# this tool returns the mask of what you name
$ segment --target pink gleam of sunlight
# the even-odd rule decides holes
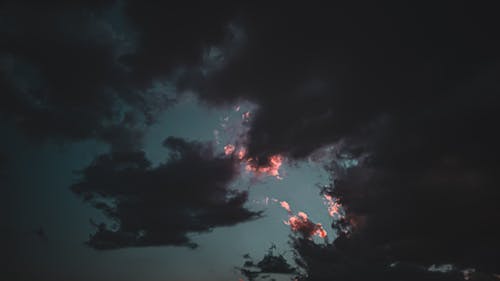
[[[328,210],[329,214],[331,217],[335,217],[342,218],[343,216],[340,211],[341,211],[342,206],[336,199],[329,195],[328,194],[324,194],[324,196]]]
[[[297,215],[292,215],[291,208],[288,202],[284,201],[279,201],[281,207],[285,209],[289,213],[289,217],[287,221],[284,221],[284,224],[289,225],[292,231],[300,234],[304,237],[309,239],[313,236],[317,236],[323,238],[327,238],[327,231],[323,228],[321,223],[313,223],[310,219],[309,221],[308,215],[304,212],[298,212]],[[274,202],[278,202],[279,200],[273,199]]]
[[[281,201],[280,203],[281,207],[282,207],[289,213],[291,213],[291,209],[289,203],[285,201]]]
[[[283,157],[281,155],[277,154],[278,155],[273,155],[269,157],[268,162],[270,162],[266,165],[262,166],[258,166],[254,163],[252,158],[249,158],[245,167],[247,171],[253,172],[256,174],[267,174],[271,176],[273,176],[279,179],[281,179],[280,175],[279,174],[279,169],[281,166],[283,161]]]
[[[281,179],[279,172],[279,170],[282,165],[283,161],[283,157],[279,154],[273,155],[268,158],[268,164],[259,166],[252,158],[246,158],[246,147],[241,147],[237,149],[234,144],[228,144],[224,146],[224,154],[229,156],[230,155],[234,155],[238,160],[246,162],[245,169],[248,171],[258,175],[265,174],[276,177],[276,178]]]
[[[225,155],[231,155],[235,150],[235,146],[231,144],[226,145],[224,147],[224,151]]]
[[[288,221],[283,222],[287,225],[289,225],[292,231],[297,232],[301,234],[306,238],[310,238],[313,236],[317,236],[323,238],[327,236],[327,231],[323,228],[321,223],[316,224],[309,220],[308,215],[303,212],[298,212],[298,214],[290,216]]]

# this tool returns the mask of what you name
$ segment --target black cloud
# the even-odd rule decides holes
[[[337,197],[347,210],[347,220],[342,223],[358,225],[350,236],[343,235],[335,242],[330,254],[321,250],[304,250],[302,242],[296,245],[299,254],[309,258],[309,280],[359,280],[369,278],[364,272],[373,272],[373,280],[405,280],[441,279],[455,280],[463,277],[459,271],[437,273],[426,270],[432,265],[452,264],[460,269],[472,268],[489,275],[500,271],[500,228],[493,223],[500,219],[500,192],[498,135],[496,121],[499,108],[499,56],[497,50],[500,46],[496,29],[498,18],[487,7],[473,7],[460,3],[427,6],[376,2],[352,6],[340,2],[331,9],[302,5],[252,10],[252,6],[240,19],[249,43],[222,69],[197,80],[191,86],[199,92],[202,99],[216,103],[244,98],[256,102],[259,106],[251,125],[248,142],[250,156],[257,156],[281,153],[300,160],[322,146],[337,143],[345,144],[341,153],[366,159],[361,165],[344,172],[336,171],[334,188],[329,192]],[[326,264],[320,261],[330,255],[331,260]],[[400,266],[388,267],[398,261]]]
[[[127,17],[139,34],[139,43],[136,51],[123,56],[119,59],[132,69],[133,77],[138,81],[147,81],[152,78],[167,75],[179,70],[178,68],[186,69],[197,68],[203,63],[203,54],[211,47],[219,44],[227,39],[229,25],[234,16],[234,4],[206,2],[197,3],[195,10],[191,2],[171,4],[173,3],[158,1],[153,1],[145,5],[143,1],[126,1],[125,10]]]
[[[355,5],[339,2],[328,8],[302,4],[281,6],[268,5],[266,9],[248,5],[238,21],[246,35],[247,40],[241,51],[221,69],[201,78],[191,85],[200,92],[200,97],[208,101],[217,102],[245,98],[256,102],[260,108],[255,116],[250,133],[249,146],[250,154],[273,154],[281,152],[300,159],[321,146],[358,132],[383,114],[397,115],[425,108],[431,103],[444,103],[456,97],[456,83],[481,74],[497,59],[496,48],[499,42],[495,38],[495,16],[482,10],[469,9],[457,3],[453,7],[436,5],[431,9],[425,6],[398,5],[388,1]]]
[[[441,281],[464,280],[464,276],[462,272],[456,269],[446,272],[435,272],[429,271],[427,267],[410,263],[393,263],[388,260],[381,258],[380,253],[381,249],[377,247],[366,247],[363,240],[350,240],[350,242],[343,244],[344,241],[338,240],[332,245],[318,245],[306,239],[295,239],[293,243],[298,255],[297,263],[304,269],[306,273],[297,276],[297,280],[404,280],[439,280]],[[493,280],[491,279],[470,279],[473,280]]]
[[[498,105],[494,94],[500,90],[495,68],[489,68],[481,74],[463,81],[456,81],[459,88],[453,91],[454,95],[441,102],[435,100],[398,115],[386,115],[359,134],[345,138],[338,152],[363,159],[358,166],[345,170],[339,165],[333,169],[335,180],[328,192],[339,199],[347,212],[346,219],[333,225],[342,234],[331,246],[325,247],[313,245],[306,241],[296,241],[295,247],[309,274],[307,280],[326,280],[334,277],[340,280],[356,280],[370,277],[374,280],[463,280],[464,276],[461,270],[472,268],[476,270],[471,280],[494,280],[493,274],[500,270],[499,242],[500,228],[492,222],[500,220],[500,208],[497,203],[500,197],[497,159],[500,153],[496,144],[500,140],[494,129]],[[451,264],[455,268],[447,273],[428,271],[429,266]],[[339,230],[347,225],[353,226],[353,233],[346,235]]]
[[[168,92],[151,90],[155,81],[175,81],[175,72],[182,68],[200,64],[203,52],[216,42],[226,37],[228,24],[227,16],[214,16],[215,12],[224,10],[210,4],[194,13],[191,4],[181,8],[165,2],[151,2],[145,5],[143,1],[83,1],[68,3],[53,1],[41,3],[34,1],[2,1],[0,16],[0,35],[3,39],[0,45],[0,112],[35,140],[51,138],[70,140],[97,138],[112,144],[115,150],[139,149],[143,128],[155,121],[158,114],[176,100]]]
[[[321,280],[318,276],[338,276],[340,270],[346,281],[359,272],[378,272],[380,280],[392,280],[392,274],[406,272],[399,267],[388,267],[393,263],[409,264],[411,270],[419,269],[425,275],[434,274],[438,278],[449,278],[448,274],[430,273],[426,269],[433,265],[451,264],[458,269],[471,268],[490,275],[499,271],[500,230],[493,222],[500,219],[500,209],[497,203],[500,199],[497,158],[500,152],[495,145],[499,138],[488,132],[494,122],[494,113],[486,110],[472,113],[465,110],[456,115],[441,107],[440,112],[431,115],[427,113],[413,115],[414,120],[400,120],[379,125],[368,140],[379,140],[372,142],[360,140],[372,154],[359,166],[337,173],[337,178],[329,194],[338,197],[347,211],[346,221],[334,225],[337,229],[344,223],[353,225],[353,234],[341,235],[330,249],[315,249],[321,257],[331,257],[331,263],[319,267],[317,262],[311,261],[311,280]],[[301,242],[296,245],[300,253],[315,259],[306,249],[315,247]],[[350,259],[359,260],[351,269]],[[406,271],[407,276],[417,276],[410,271]],[[432,280],[430,276],[415,279]],[[339,266],[336,270],[331,270],[333,265]],[[371,264],[373,268],[362,268]]]
[[[244,255],[245,260],[243,267],[237,269],[250,281],[256,280],[258,278],[265,279],[269,278],[271,274],[286,274],[288,275],[297,274],[297,269],[291,266],[282,254],[275,254],[276,246],[272,245],[268,250],[268,251],[260,261],[254,262],[252,258],[248,254]]]
[[[1,94],[2,100],[1,111],[8,117],[12,119],[29,134],[37,138],[60,137],[79,140],[83,138],[98,137],[106,128],[105,122],[115,122],[120,110],[116,106],[118,100],[131,101],[130,91],[125,82],[126,72],[115,60],[122,40],[113,38],[114,26],[100,17],[101,7],[94,7],[90,4],[86,5],[57,5],[49,3],[42,4],[7,1],[2,4],[2,25],[0,32],[3,39],[0,46],[1,74],[5,89]]]
[[[236,174],[232,160],[217,158],[204,145],[171,139],[166,143],[174,152],[167,163],[153,168],[141,152],[128,152],[139,147],[143,122],[149,125],[154,119],[157,104],[170,103],[167,96],[160,102],[146,94],[152,80],[179,75],[179,90],[195,90],[204,101],[217,104],[247,99],[260,106],[252,120],[248,138],[248,149],[251,157],[280,153],[300,160],[322,146],[340,142],[344,144],[341,153],[364,158],[360,166],[335,172],[335,183],[328,192],[339,198],[347,212],[346,224],[356,225],[351,235],[342,235],[331,245],[325,247],[297,238],[295,247],[311,280],[356,280],[365,279],[406,280],[461,279],[460,272],[437,273],[426,270],[433,264],[452,264],[459,268],[474,268],[487,275],[500,272],[500,231],[496,223],[500,218],[498,125],[500,60],[496,9],[456,1],[452,3],[410,4],[382,1],[354,4],[338,2],[329,8],[304,3],[261,7],[250,4],[235,6],[205,4],[201,7],[124,1],[123,16],[130,27],[124,39],[105,24],[96,24],[110,6],[93,1],[77,6],[58,3],[45,6],[8,1],[1,4],[0,51],[0,110],[30,134],[37,137],[98,138],[113,144],[116,149],[110,154],[103,155],[84,171],[82,181],[72,186],[75,191],[120,224],[117,228],[100,225],[88,244],[100,249],[147,245],[191,245],[187,234],[251,219],[259,215],[243,208],[246,194],[228,192],[227,185]],[[200,66],[207,48],[227,41],[227,27],[232,21],[245,32],[245,43],[219,67],[205,73]]]
[[[260,213],[247,210],[243,206],[247,199],[247,193],[230,190],[227,185],[237,176],[238,167],[230,158],[220,158],[214,153],[209,145],[169,137],[163,144],[172,151],[167,162],[155,167],[146,159],[143,152],[119,153],[100,155],[92,164],[82,171],[82,180],[71,187],[74,192],[101,211],[117,225],[109,227],[104,224],[97,225],[97,232],[90,237],[88,245],[97,249],[108,249],[139,246],[174,245],[193,247],[197,246],[188,238],[188,233],[205,232],[219,226],[229,226],[259,217]]]

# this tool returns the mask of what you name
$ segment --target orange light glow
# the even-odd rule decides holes
[[[295,215],[292,214],[290,204],[286,201],[280,201],[274,198],[271,198],[272,201],[280,204],[280,206],[288,212],[289,216],[288,220],[283,221],[284,225],[289,225],[292,231],[298,233],[304,237],[309,239],[313,236],[317,236],[323,238],[327,238],[327,232],[323,227],[321,223],[315,223],[310,220],[308,216],[305,212],[300,211]]]
[[[302,212],[299,211],[298,213],[298,217],[299,217],[304,220],[308,220],[308,215],[306,213]]]
[[[344,216],[342,215],[341,212],[342,205],[337,201],[338,200],[327,194],[324,194],[324,196],[328,210],[330,216],[333,217],[340,218]]]
[[[269,157],[269,159],[268,164],[264,166],[257,166],[254,162],[252,158],[249,158],[246,165],[245,169],[248,171],[253,172],[257,174],[265,174],[276,177],[276,178],[281,179],[280,175],[279,174],[279,170],[282,164],[283,158],[281,155],[273,155]]]
[[[319,222],[317,225],[316,223],[317,228],[314,234],[322,238],[325,238],[327,236],[327,232],[326,231]]]
[[[286,211],[287,209],[287,212],[291,213],[291,209],[289,203],[285,201],[281,201],[280,204]]]
[[[311,238],[313,236],[317,236],[323,238],[327,238],[327,231],[323,228],[321,223],[314,223],[310,221],[307,214],[299,211],[297,215],[293,215],[289,217],[288,221],[284,221],[285,224],[290,226],[292,231],[300,233],[303,237],[307,238]]]
[[[240,148],[237,154],[238,159],[241,160],[245,157],[246,153],[246,149],[244,148]]]
[[[235,150],[235,146],[231,144],[226,145],[224,147],[224,151],[225,155],[231,155]]]

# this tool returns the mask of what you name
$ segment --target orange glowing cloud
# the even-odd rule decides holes
[[[291,213],[291,209],[289,203],[285,201],[281,201],[280,204],[286,211],[287,209],[287,212]]]
[[[246,149],[244,148],[240,148],[238,152],[237,153],[237,157],[240,161],[241,160],[246,156]]]
[[[237,148],[234,144],[228,144],[224,146],[224,154],[229,156],[234,155],[239,161],[246,163],[244,168],[248,171],[258,175],[266,174],[281,179],[279,172],[279,170],[282,165],[283,161],[283,157],[279,154],[270,156],[268,159],[268,164],[259,166],[253,158],[246,158],[247,152],[245,147],[241,147]]]
[[[245,143],[248,126],[243,126],[243,124],[236,124],[229,123],[230,117],[229,115],[220,118],[222,122],[220,125],[223,133],[229,133],[234,136],[227,138],[229,143],[222,148],[225,155],[239,161],[244,167],[246,171],[254,173],[256,175],[267,175],[275,177],[278,179],[282,179],[280,175],[279,170],[283,162],[283,156],[278,154],[272,155],[267,158],[267,164],[262,165],[263,159],[256,159],[248,156],[246,147],[241,144]],[[243,107],[235,104],[233,108],[235,112],[241,112],[242,123],[248,121],[251,117],[251,111],[244,111]],[[221,136],[219,130],[214,130],[215,143],[220,144]]]
[[[297,215],[292,215],[291,208],[289,203],[285,201],[279,201],[273,198],[272,201],[275,202],[279,202],[280,206],[286,210],[289,214],[288,220],[282,222],[286,225],[289,225],[292,231],[300,234],[305,238],[310,238],[313,236],[317,236],[323,238],[327,238],[327,231],[323,228],[321,223],[315,223],[310,220],[308,216],[305,212],[298,212]]]
[[[328,210],[330,216],[336,218],[342,218],[343,216],[341,212],[342,205],[338,202],[338,200],[327,194],[324,194],[324,198],[326,201],[326,203]]]
[[[280,175],[279,174],[279,170],[281,166],[283,161],[283,157],[282,156],[278,154],[279,155],[274,155],[270,156],[268,160],[268,164],[263,166],[258,166],[252,158],[248,158],[246,166],[245,169],[250,172],[253,172],[257,174],[265,174],[276,177],[276,178],[281,179]]]
[[[235,146],[231,144],[226,145],[224,147],[224,151],[225,155],[231,155],[235,150]]]
[[[298,214],[290,216],[288,221],[283,222],[287,225],[289,225],[292,231],[299,233],[306,238],[310,238],[313,236],[317,236],[323,238],[327,238],[327,231],[323,228],[321,223],[314,223],[309,219],[307,214],[303,212],[298,212]]]

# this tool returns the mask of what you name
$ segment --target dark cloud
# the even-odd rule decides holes
[[[275,254],[276,246],[272,245],[268,251],[260,261],[256,263],[248,254],[244,255],[245,260],[243,267],[237,269],[250,281],[255,280],[258,278],[265,279],[269,278],[271,274],[285,274],[292,275],[297,273],[297,269],[291,266],[283,255],[284,254]]]
[[[144,127],[153,122],[158,111],[171,102],[167,95],[148,92],[154,80],[175,77],[179,90],[195,90],[203,101],[214,104],[228,103],[243,99],[255,102],[259,107],[251,122],[248,137],[249,157],[261,159],[279,153],[300,160],[324,145],[343,143],[340,153],[364,159],[358,167],[334,171],[335,183],[328,192],[339,199],[346,210],[346,220],[333,227],[352,225],[352,234],[343,234],[330,246],[316,246],[306,239],[295,238],[295,247],[310,280],[456,280],[463,277],[457,269],[446,273],[428,271],[431,265],[452,264],[460,269],[473,268],[485,276],[500,272],[500,229],[495,223],[500,219],[500,209],[497,118],[499,103],[499,46],[496,9],[459,2],[409,5],[390,1],[363,3],[336,2],[329,8],[305,3],[260,7],[250,4],[234,5],[147,3],[129,0],[113,5],[90,2],[78,6],[66,4],[40,6],[7,1],[0,5],[0,85],[0,111],[33,136],[72,139],[99,138],[114,145],[113,152],[99,157],[84,171],[82,180],[73,186],[73,190],[118,223],[116,227],[100,225],[88,244],[99,249],[151,245],[192,245],[187,234],[247,220],[259,215],[242,208],[247,194],[228,191],[227,185],[237,173],[232,160],[219,158],[204,145],[171,138],[166,144],[173,152],[168,162],[153,168],[142,152],[137,152]],[[231,49],[238,40],[244,41],[235,52]]]
[[[2,115],[13,121],[30,136],[36,140],[51,138],[75,140],[97,138],[110,143],[118,149],[123,149],[123,139],[125,135],[133,138],[125,145],[133,145],[134,150],[139,148],[137,134],[156,119],[157,115],[175,100],[164,88],[154,91],[154,82],[175,80],[173,72],[181,67],[200,62],[204,50],[227,33],[227,19],[212,15],[212,11],[217,11],[216,7],[207,7],[193,15],[191,4],[183,9],[177,9],[166,3],[151,3],[145,6],[142,1],[90,1],[66,3],[62,1],[52,1],[41,3],[34,1],[2,1],[0,14],[2,43],[0,43],[0,97],[2,101],[0,108]]]
[[[459,277],[427,272],[429,265],[450,263],[462,268],[473,268],[492,273],[499,271],[500,229],[492,223],[500,219],[500,209],[497,203],[500,198],[497,158],[500,154],[496,144],[499,140],[494,128],[498,107],[498,66],[494,64],[498,57],[492,46],[498,46],[498,40],[494,39],[490,15],[462,9],[447,11],[448,7],[433,7],[434,11],[420,14],[415,10],[359,11],[355,14],[331,11],[332,15],[303,16],[305,23],[296,17],[275,19],[277,24],[262,24],[270,29],[256,29],[258,49],[248,48],[248,55],[221,73],[220,79],[234,81],[224,93],[255,92],[260,94],[252,96],[261,106],[250,131],[250,152],[255,154],[283,152],[299,158],[324,144],[342,139],[372,156],[363,167],[354,168],[335,184],[333,194],[339,198],[350,216],[364,221],[357,232],[336,242],[329,262],[321,262],[328,253],[308,253],[298,245],[299,254],[310,257],[309,280],[328,280],[335,277],[339,280],[429,280],[433,278],[453,280]],[[403,271],[387,267],[392,262],[406,262],[415,267]],[[214,83],[216,90],[227,85]]]
[[[111,249],[124,247],[170,245],[196,247],[187,234],[209,231],[215,227],[232,225],[259,217],[260,213],[247,210],[243,206],[247,199],[247,193],[231,190],[228,186],[238,173],[238,166],[233,160],[214,154],[210,145],[170,137],[163,144],[172,151],[166,162],[155,167],[146,159],[143,152],[118,153],[101,155],[89,166],[83,170],[81,180],[72,186],[72,191],[101,211],[114,222],[111,226],[104,224],[95,224],[98,231],[89,238],[88,245],[97,249]]]
[[[457,3],[453,7],[436,5],[431,8],[378,2],[352,5],[338,2],[330,8],[299,4],[275,7],[270,5],[263,9],[249,5],[238,21],[245,33],[247,40],[241,51],[220,70],[199,79],[197,89],[203,99],[214,102],[244,98],[256,102],[260,108],[255,116],[249,135],[249,145],[250,155],[264,154],[287,153],[293,157],[303,157],[319,147],[358,131],[383,114],[403,114],[407,111],[421,110],[431,102],[446,101],[455,96],[455,83],[480,73],[496,57],[498,42],[495,38],[494,15],[461,6]]]
[[[208,102],[233,101],[242,98],[256,102],[259,106],[249,130],[248,143],[250,157],[281,153],[299,160],[326,144],[345,144],[341,152],[354,157],[363,156],[365,160],[360,166],[344,171],[335,171],[336,182],[330,193],[339,198],[348,213],[345,225],[354,225],[354,233],[341,236],[328,251],[302,248],[303,242],[296,245],[299,255],[306,257],[311,280],[361,280],[369,278],[375,280],[456,280],[464,277],[458,272],[437,273],[426,270],[432,265],[452,264],[460,269],[473,268],[488,275],[500,271],[500,228],[493,223],[500,219],[499,195],[498,134],[495,129],[499,105],[499,41],[496,35],[497,17],[487,7],[473,7],[459,3],[428,6],[376,2],[351,5],[339,2],[330,9],[300,5],[261,10],[250,7],[240,20],[247,37],[247,45],[221,69],[201,78],[191,85]],[[399,262],[401,266],[389,267],[392,262]],[[322,258],[332,258],[323,263]]]
[[[333,225],[341,235],[332,245],[325,247],[314,245],[302,240],[295,243],[298,254],[309,274],[307,280],[324,280],[335,277],[339,280],[361,280],[370,276],[372,280],[463,280],[464,274],[460,271],[471,267],[476,270],[470,280],[495,280],[492,274],[499,272],[500,228],[492,222],[500,220],[500,208],[497,203],[500,197],[497,159],[500,153],[496,143],[500,140],[494,129],[498,104],[492,94],[500,90],[495,72],[490,70],[466,81],[456,81],[460,86],[455,92],[456,96],[444,102],[435,101],[404,115],[388,116],[375,123],[362,134],[346,139],[339,150],[349,157],[361,156],[359,166],[344,170],[340,164],[333,169],[336,179],[329,192],[333,196],[337,197],[346,210],[347,216],[345,220]],[[454,270],[447,273],[429,272],[431,265],[453,264]],[[352,226],[353,232],[347,235],[340,230]]]
[[[1,15],[2,25],[0,32],[3,39],[0,47],[1,75],[8,88],[2,94],[2,112],[15,120],[18,125],[32,135],[38,137],[52,136],[79,139],[98,136],[100,130],[105,127],[104,121],[110,122],[117,114],[119,109],[115,107],[117,98],[126,98],[128,91],[122,83],[126,75],[124,69],[115,61],[118,45],[124,43],[112,38],[116,30],[98,14],[100,10],[85,6],[78,9],[70,5],[41,5],[33,3],[20,3],[8,1],[3,4]]]
[[[125,55],[120,60],[128,66],[132,68],[134,77],[140,81],[147,81],[158,76],[162,77],[175,71],[179,71],[179,68],[186,70],[191,68],[198,69],[203,62],[204,56],[210,48],[220,44],[230,38],[230,22],[235,17],[233,4],[224,1],[216,3],[210,2],[197,3],[195,8],[192,3],[186,2],[174,4],[160,1],[154,1],[145,5],[143,1],[136,1],[126,1],[125,10],[127,17],[136,29],[138,33],[139,41],[136,52]]]
[[[437,272],[429,271],[427,267],[408,263],[392,263],[387,259],[382,259],[379,254],[382,249],[375,247],[366,247],[363,240],[357,240],[346,243],[338,239],[334,244],[324,245],[318,245],[307,239],[295,239],[294,246],[300,258],[296,261],[307,273],[298,276],[296,280],[395,280],[438,280],[443,281],[464,280],[464,274],[460,271],[455,269],[445,272]],[[470,279],[473,280],[492,280],[490,279]]]
[[[139,149],[142,131],[156,119],[158,114],[174,102],[175,97],[165,89],[155,89],[155,83],[170,83],[175,86],[182,73],[207,71],[217,67],[228,55],[228,49],[236,40],[235,29],[231,22],[235,15],[235,7],[226,3],[198,3],[194,10],[192,4],[174,4],[160,1],[148,2],[130,0],[126,1],[80,1],[68,3],[61,1],[52,1],[40,3],[36,1],[5,1],[1,4],[0,23],[0,35],[3,39],[0,45],[0,112],[35,140],[51,138],[66,140],[76,140],[96,138],[112,144],[115,150]],[[119,129],[121,138],[115,138]],[[129,123],[132,115],[135,123]],[[125,144],[134,146],[124,148]],[[123,137],[132,137],[124,141]]]
[[[338,257],[338,263],[344,263],[345,251],[353,248],[358,259],[372,258],[385,266],[394,262],[407,263],[427,268],[433,264],[452,264],[459,268],[473,268],[482,272],[496,273],[499,269],[500,229],[492,223],[500,218],[500,209],[497,203],[500,198],[497,159],[499,152],[495,144],[499,140],[494,134],[488,133],[494,122],[493,113],[488,111],[469,113],[465,111],[457,115],[445,111],[449,109],[441,109],[442,113],[429,116],[427,112],[413,117],[417,120],[400,120],[378,127],[369,140],[380,140],[372,143],[362,140],[372,154],[360,166],[351,168],[343,174],[338,173],[331,195],[336,196],[347,211],[346,223],[353,226],[354,232],[350,235],[339,238],[331,252]]]

